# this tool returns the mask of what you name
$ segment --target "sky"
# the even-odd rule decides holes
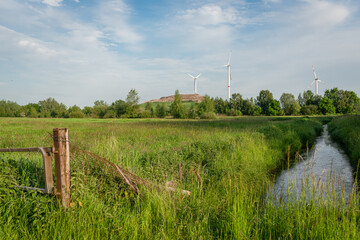
[[[201,75],[198,80],[198,94],[226,99],[227,95],[227,72],[226,65],[231,50],[231,93],[239,93],[245,98],[257,97],[261,90],[269,89],[278,100],[283,92],[297,95],[309,89],[314,92],[312,64],[323,83],[319,83],[319,94],[334,87],[353,91],[360,97],[360,0],[215,0],[27,0],[0,0],[0,99],[14,101],[22,105],[33,103],[52,97],[68,106],[92,106],[96,100],[103,100],[110,104],[119,99],[125,99],[130,89],[135,89],[140,97],[140,102],[171,95],[177,90],[182,94],[194,93],[193,80],[188,74]]]

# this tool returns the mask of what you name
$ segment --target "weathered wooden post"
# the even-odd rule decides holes
[[[56,189],[55,194],[60,197],[62,202],[62,206],[66,208],[70,206],[71,201],[70,190],[71,192],[70,185],[70,156],[69,137],[67,128],[53,128],[54,148],[55,167],[56,185]]]
[[[43,159],[44,170],[45,184],[45,193],[49,194],[52,193],[54,185],[53,180],[53,176],[51,158],[51,147],[50,150],[46,150],[46,148],[39,148],[40,152],[42,153]]]

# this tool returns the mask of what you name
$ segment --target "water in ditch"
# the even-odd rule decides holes
[[[278,201],[289,201],[289,198],[293,199],[297,199],[305,197],[307,202],[314,197],[326,201],[335,197],[342,199],[342,196],[347,202],[352,191],[354,182],[353,171],[347,156],[337,143],[333,142],[330,137],[327,129],[327,125],[324,126],[323,134],[317,138],[314,146],[311,150],[303,152],[302,154],[297,157],[297,162],[287,169],[283,170],[277,178],[273,187],[269,194],[275,197]]]

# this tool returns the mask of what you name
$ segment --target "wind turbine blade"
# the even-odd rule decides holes
[[[200,74],[195,78],[199,78],[201,74],[200,72]]]
[[[314,66],[312,66],[313,68],[313,73],[316,80],[317,78],[317,77]]]
[[[311,84],[311,87],[315,82],[314,80]]]
[[[230,50],[228,61],[228,64],[226,65],[230,65],[230,63],[232,51]]]
[[[189,77],[196,78],[190,74],[187,75],[191,76]]]

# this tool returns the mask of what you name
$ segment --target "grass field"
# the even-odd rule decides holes
[[[77,168],[72,168],[72,192],[73,206],[65,212],[54,197],[10,188],[14,185],[42,186],[40,156],[25,154],[0,154],[0,238],[7,239],[189,239],[348,239],[359,238],[359,211],[358,199],[355,193],[349,205],[335,196],[328,203],[314,200],[310,203],[301,202],[301,195],[296,202],[276,204],[276,199],[266,199],[267,191],[279,169],[300,150],[312,145],[321,131],[324,118],[290,118],[243,117],[209,121],[190,120],[124,119],[119,120],[77,119],[20,119],[0,118],[0,148],[15,147],[52,146],[52,140],[47,133],[56,127],[69,127],[71,144],[92,152],[120,165],[141,177],[163,185],[167,181],[177,182],[179,188],[191,191],[191,196],[185,198],[179,194],[172,194],[142,189],[144,193],[141,198],[134,196],[127,188],[108,181],[104,178]],[[184,180],[179,182],[178,163],[183,163]]]

